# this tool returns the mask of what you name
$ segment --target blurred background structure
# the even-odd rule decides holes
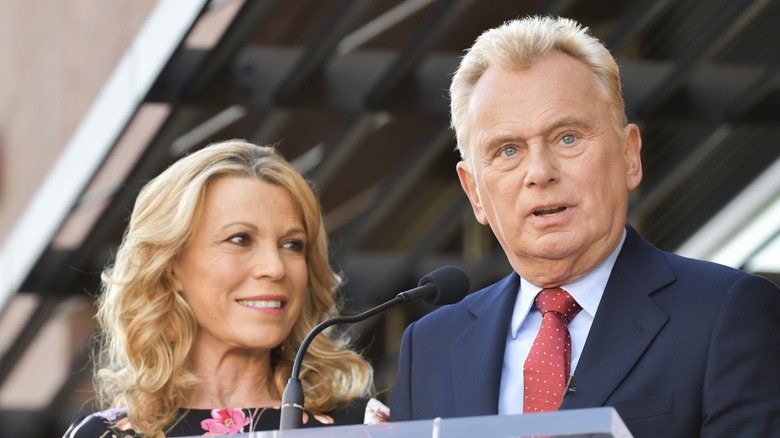
[[[142,185],[182,155],[219,140],[239,137],[258,144],[273,144],[319,187],[336,265],[345,272],[347,313],[360,312],[416,285],[419,277],[444,264],[459,265],[471,276],[472,292],[511,272],[490,230],[476,223],[454,172],[458,157],[448,119],[447,87],[462,53],[483,30],[526,14],[561,15],[579,20],[608,45],[621,65],[628,115],[643,131],[644,180],[630,200],[629,221],[659,248],[742,268],[780,282],[780,25],[780,0],[285,0],[118,0],[0,1],[0,383],[0,435],[18,438],[59,437],[78,411],[92,409],[88,342],[93,329],[92,303],[99,284],[99,274],[120,241],[134,198]],[[375,364],[380,399],[389,400],[402,329],[432,308],[419,304],[395,309],[354,328]]]

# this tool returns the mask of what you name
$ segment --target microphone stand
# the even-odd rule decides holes
[[[280,430],[301,428],[302,424],[304,399],[304,393],[299,376],[303,357],[309,345],[318,334],[329,327],[338,324],[359,322],[398,304],[407,304],[437,291],[436,285],[428,281],[422,285],[408,291],[400,293],[393,299],[357,315],[349,316],[341,316],[329,319],[317,325],[311,330],[303,341],[297,352],[290,377],[283,393],[281,411]]]

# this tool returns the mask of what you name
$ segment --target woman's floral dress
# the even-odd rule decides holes
[[[278,429],[281,412],[279,408],[257,408],[255,409],[194,409],[182,410],[181,420],[167,429],[165,437],[186,436],[212,436]],[[125,408],[115,408],[81,417],[76,420],[62,438],[144,438],[133,427],[127,418]],[[315,427],[329,425],[371,424],[388,422],[389,409],[379,401],[373,399],[359,399],[326,415],[318,415],[304,414],[303,427]]]

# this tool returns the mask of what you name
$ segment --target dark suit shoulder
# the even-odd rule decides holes
[[[453,304],[442,306],[423,317],[415,323],[415,330],[432,330],[451,329],[451,327],[470,322],[477,316],[484,312],[495,310],[497,302],[501,302],[500,307],[509,302],[513,303],[519,288],[519,276],[513,272],[506,277],[495,283],[468,295],[461,301]]]
[[[757,288],[767,290],[778,290],[777,286],[766,278],[734,268],[712,262],[689,258],[672,253],[664,252],[664,256],[675,275],[678,286],[688,287],[711,294],[719,291],[726,292],[730,290],[745,287]]]
[[[686,290],[686,295],[697,294],[708,294],[712,299],[714,294],[722,294],[734,287],[739,287],[743,284],[755,284],[760,288],[770,290],[778,288],[765,278],[730,267],[711,262],[686,257],[659,249],[642,238],[632,227],[628,226],[628,236],[614,269],[622,271],[626,277],[640,288],[651,294],[662,291],[674,290],[676,294]]]

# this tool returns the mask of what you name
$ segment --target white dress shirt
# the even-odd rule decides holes
[[[543,317],[534,304],[535,296],[543,289],[532,284],[521,277],[520,287],[507,336],[500,386],[498,410],[499,415],[522,414],[524,386],[523,366],[542,323]],[[568,325],[571,339],[571,373],[573,374],[584,346],[600,301],[615,262],[627,235],[625,229],[620,243],[607,259],[591,272],[572,283],[559,286],[573,296],[582,309]]]

